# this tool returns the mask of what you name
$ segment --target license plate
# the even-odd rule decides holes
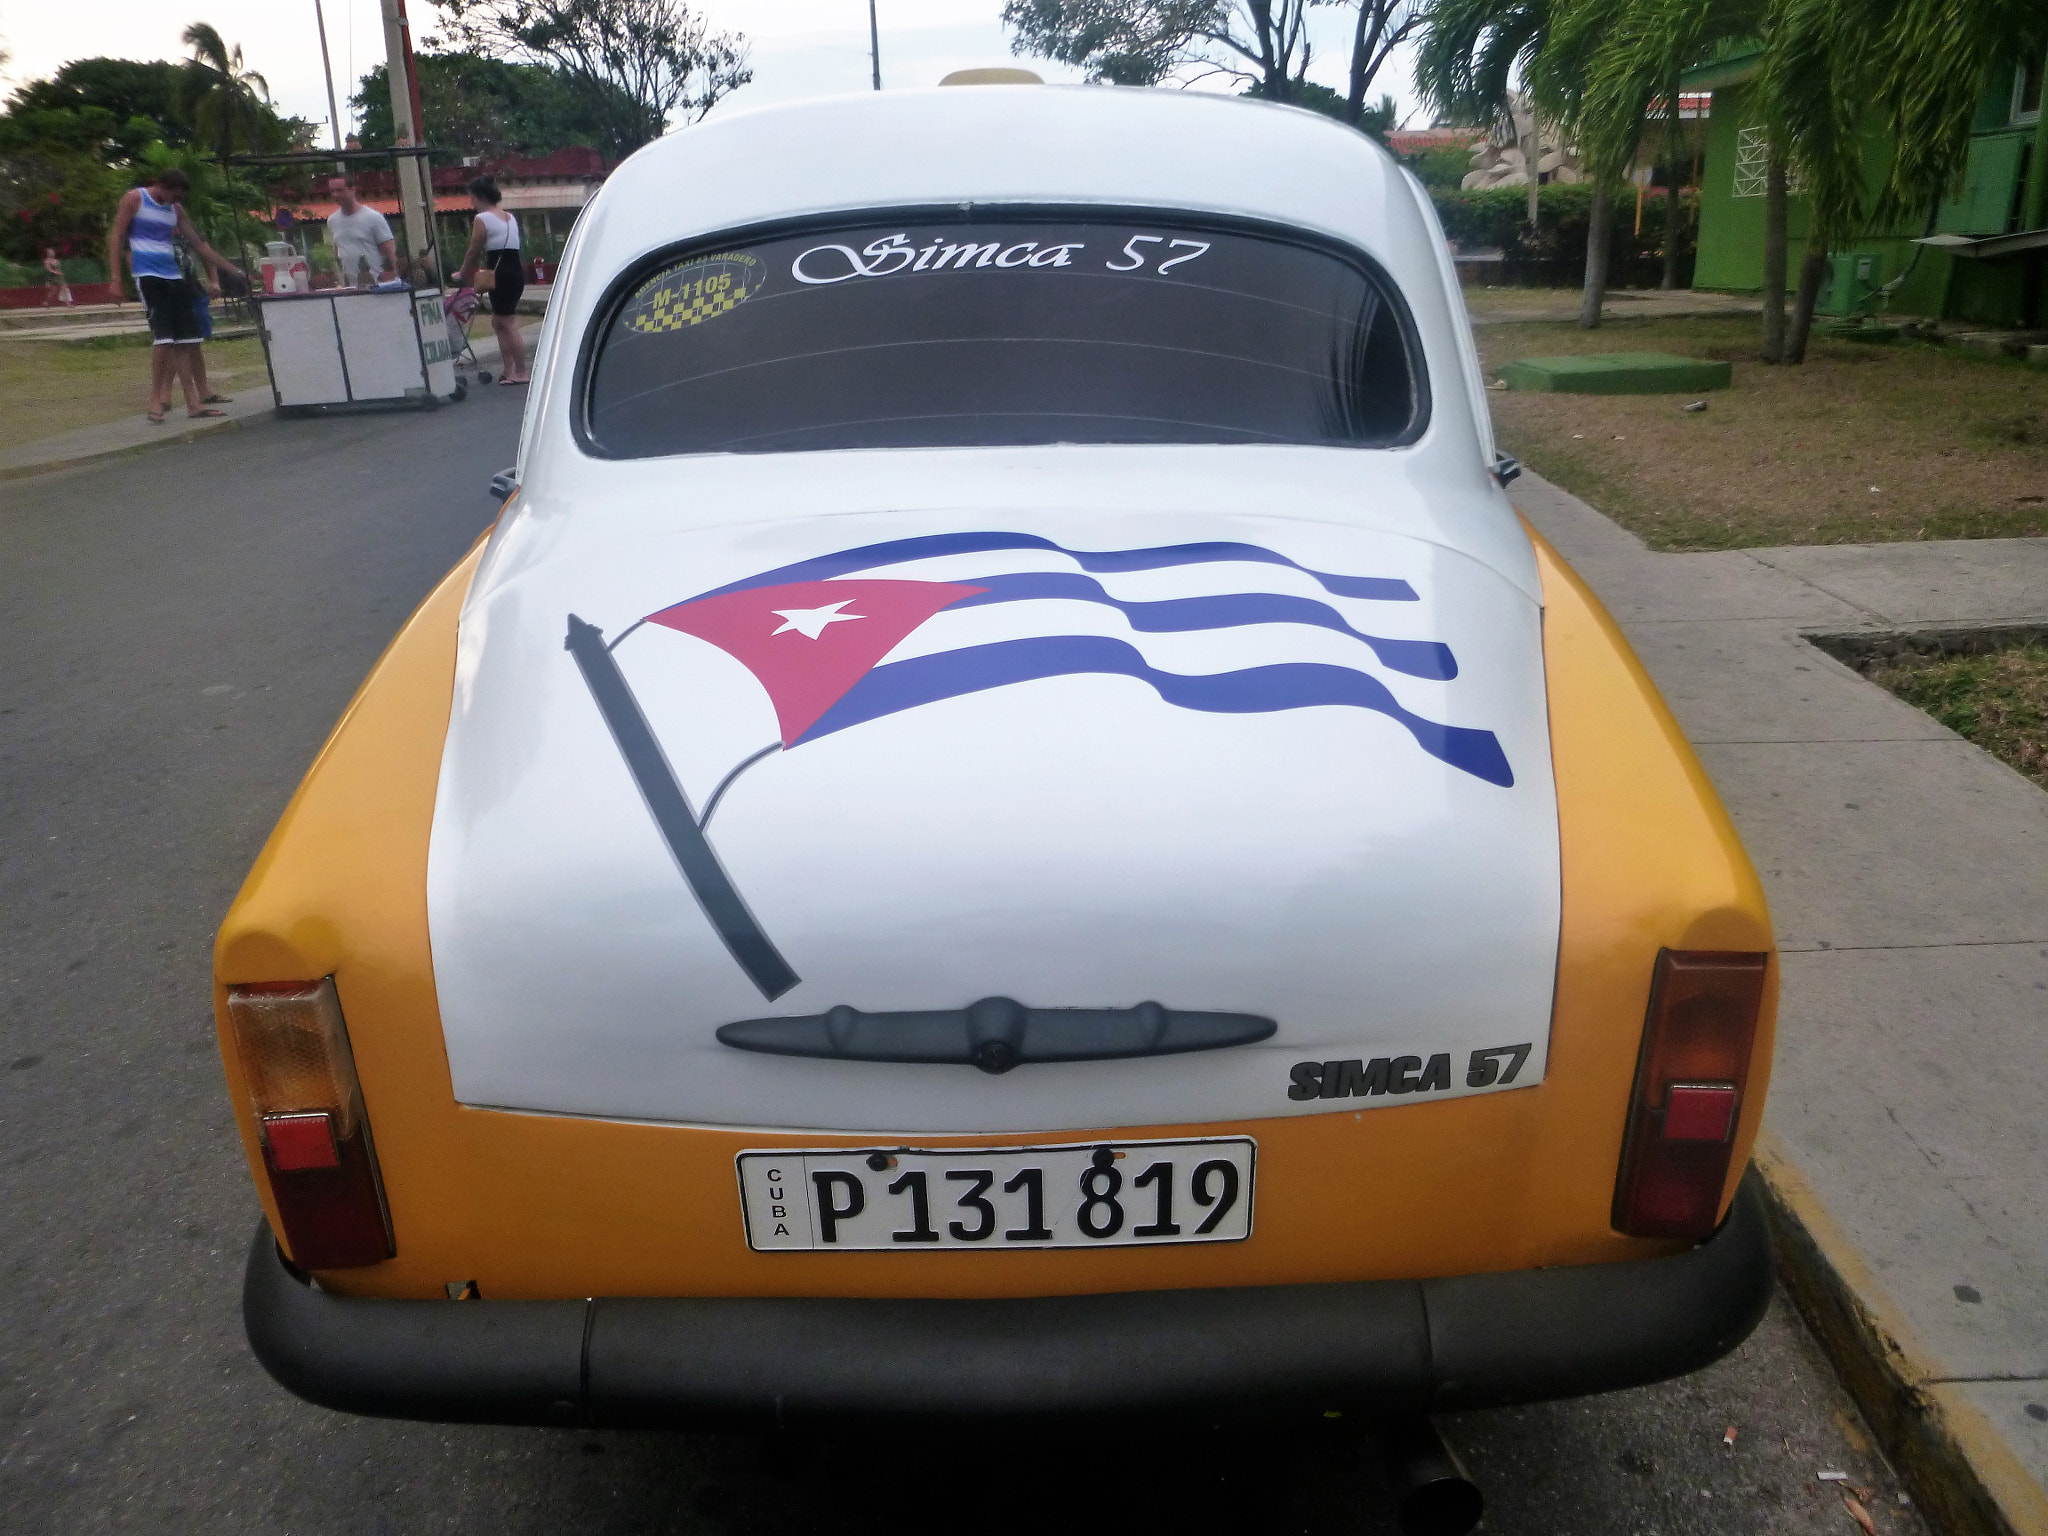
[[[749,1247],[764,1251],[1080,1248],[1239,1241],[1251,1234],[1255,1145],[1248,1137],[1204,1140],[945,1150],[857,1148],[742,1152],[737,1160]]]

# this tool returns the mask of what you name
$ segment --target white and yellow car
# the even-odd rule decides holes
[[[1608,1389],[1694,1369],[1735,1346],[1768,1298],[1770,1254],[1754,1196],[1738,1193],[1769,1075],[1777,962],[1759,885],[1703,772],[1609,618],[1509,503],[1451,265],[1425,194],[1369,140],[1312,114],[1210,96],[1117,89],[981,88],[868,95],[720,116],[626,161],[581,216],[538,351],[512,500],[389,647],[310,771],[222,926],[215,960],[225,1073],[268,1222],[251,1252],[244,1309],[256,1353],[294,1392],[344,1410],[459,1421],[750,1423],[865,1410],[982,1413],[1229,1406],[1403,1415]]]

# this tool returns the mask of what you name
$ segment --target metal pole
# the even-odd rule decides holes
[[[415,96],[410,48],[402,0],[380,0],[387,53],[387,76],[396,144],[409,147],[421,142],[414,110]],[[418,156],[394,156],[397,186],[406,233],[409,255],[416,259],[423,255],[428,245],[426,202],[419,183],[428,175]]]
[[[876,14],[876,0],[869,0],[871,43],[871,56],[873,89],[878,92],[882,89],[879,61],[879,52],[878,29]]]
[[[334,148],[339,151],[343,146],[343,137],[340,125],[332,76],[328,39],[325,29],[322,0],[315,0],[316,24],[320,37],[326,93],[329,104],[331,133]]]
[[[701,909],[738,964],[767,999],[775,999],[798,984],[800,978],[759,925],[726,873],[599,628],[570,614],[564,648],[573,656],[662,836]]]

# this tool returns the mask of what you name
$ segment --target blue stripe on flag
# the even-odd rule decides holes
[[[959,532],[891,540],[814,558],[771,570],[698,595],[702,599],[764,586],[824,579],[917,559],[1001,550],[1044,550],[1066,555],[1090,572],[1118,572],[1217,562],[1248,562],[1284,566],[1307,574],[1334,595],[1384,601],[1418,601],[1418,594],[1404,579],[1352,576],[1315,571],[1264,547],[1234,542],[1206,542],[1117,551],[1077,551],[1043,537],[1003,532]]]
[[[1074,674],[1124,675],[1149,684],[1168,704],[1208,713],[1262,713],[1323,705],[1353,706],[1385,714],[1405,727],[1424,750],[1446,764],[1500,787],[1513,786],[1513,773],[1493,732],[1434,723],[1403,708],[1383,684],[1365,673],[1321,663],[1276,664],[1208,675],[1186,675],[1155,670],[1135,648],[1120,640],[1095,636],[1063,636],[1012,640],[879,665],[858,682],[792,746],[893,713],[946,699],[1031,680]]]
[[[1306,597],[1268,593],[1242,593],[1152,601],[1124,601],[1113,597],[1093,578],[1072,572],[1002,574],[964,578],[987,591],[949,604],[950,611],[997,603],[1041,599],[1060,599],[1093,602],[1118,609],[1137,632],[1173,633],[1271,623],[1298,623],[1341,633],[1366,643],[1386,667],[1408,675],[1435,680],[1453,680],[1458,669],[1450,647],[1439,642],[1390,639],[1369,635],[1352,627],[1333,607]]]

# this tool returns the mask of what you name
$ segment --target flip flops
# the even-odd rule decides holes
[[[229,414],[222,410],[211,408],[204,408],[199,410],[188,412],[188,417],[192,419],[211,418],[224,418]]]
[[[166,410],[151,410],[146,413],[149,421],[153,424],[162,424],[166,418]]]
[[[219,405],[231,403],[233,398],[217,393],[204,396],[201,404],[210,405]]]

